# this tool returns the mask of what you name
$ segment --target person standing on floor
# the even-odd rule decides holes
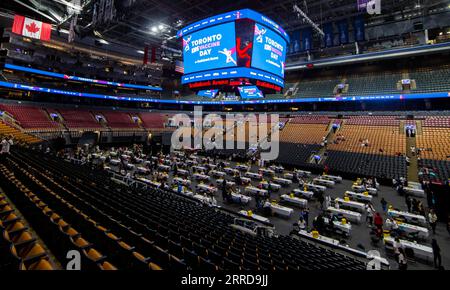
[[[407,206],[408,212],[411,212],[412,208],[412,198],[408,195],[406,195],[405,200]]]
[[[404,248],[399,248],[399,254],[398,258],[399,270],[407,270],[407,260],[406,255],[403,249]]]
[[[432,243],[431,243],[433,251],[434,260],[434,264],[435,268],[439,269],[441,266],[441,259],[440,248],[438,244],[436,239],[432,239]]]
[[[436,214],[433,209],[430,209],[428,216],[428,220],[433,232],[433,234],[436,234],[436,227],[438,218]]]
[[[366,209],[366,223],[369,223],[367,224],[372,225],[373,223],[373,218],[374,210],[371,204],[369,203],[365,205]]]
[[[379,229],[382,229],[383,224],[383,220],[380,214],[380,213],[377,212],[375,215],[374,221],[374,225]]]
[[[226,180],[224,177],[222,184],[222,195],[223,201],[228,201],[227,189]]]
[[[309,223],[309,209],[307,206],[303,211],[303,217],[306,223],[306,227],[308,227]]]
[[[323,194],[320,194],[318,197],[318,201],[321,209],[324,209],[324,202],[325,200]]]
[[[387,201],[383,198],[385,197],[382,197],[380,202],[382,206],[383,212],[386,212],[387,208]]]

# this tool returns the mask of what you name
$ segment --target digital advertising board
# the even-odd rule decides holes
[[[279,34],[268,28],[255,22],[255,31],[253,44],[252,67],[266,71],[271,72],[277,76],[284,77],[285,64],[286,60],[286,41]]]
[[[182,84],[201,89],[207,89],[216,88],[212,85],[216,81],[228,80],[232,82],[241,80],[248,81],[265,92],[274,91],[279,92],[284,86],[284,73],[286,58],[286,51],[290,40],[283,28],[265,16],[255,11],[248,9],[244,9],[218,15],[193,23],[177,32],[177,36],[181,39],[183,50],[184,73],[182,77]],[[269,86],[259,87],[261,82],[272,84],[273,88]],[[226,90],[222,84],[220,90]]]
[[[204,29],[183,37],[184,74],[188,74],[196,72],[237,66],[236,47],[235,24],[232,22]]]
[[[209,98],[215,98],[219,91],[218,89],[214,89],[210,90],[201,90],[196,94],[199,96]]]
[[[246,99],[263,98],[264,96],[260,89],[257,88],[259,87],[253,86],[248,86],[246,87],[238,87],[239,92],[242,99]]]

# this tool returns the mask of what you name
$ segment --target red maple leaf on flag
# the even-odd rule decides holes
[[[27,31],[31,33],[36,33],[40,30],[39,26],[38,28],[35,22],[30,23],[32,24],[26,25],[26,27]]]

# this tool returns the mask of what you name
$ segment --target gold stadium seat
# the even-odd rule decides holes
[[[150,269],[153,270],[163,270],[160,266],[152,262],[150,262],[149,265]]]
[[[21,263],[21,269],[24,270],[54,270],[54,269],[50,262],[46,259],[41,259],[36,262],[32,263],[26,269],[23,263]]]
[[[90,249],[83,249],[82,251],[86,258],[87,258],[92,261],[96,263],[101,261],[105,259],[106,257],[104,256],[99,252],[93,248],[88,248]]]
[[[0,218],[2,221],[4,225],[8,225],[17,221],[21,219],[14,214],[16,213],[9,213],[8,215],[4,217],[0,217]]]
[[[71,243],[75,246],[80,249],[86,249],[92,247],[92,244],[90,243],[80,236],[73,236],[75,237],[70,237]]]
[[[11,253],[16,257],[23,260],[24,262],[38,258],[41,258],[47,256],[46,252],[41,245],[36,242],[34,242],[19,250],[13,245],[11,247]]]
[[[11,224],[3,229],[9,232],[8,233],[12,235],[21,232],[26,231],[28,228],[20,221],[16,221],[16,222]],[[3,228],[3,224],[0,224],[0,227]]]
[[[18,233],[15,235],[10,235],[9,231],[4,231],[3,234],[3,238],[8,242],[14,244],[15,247],[20,251],[21,248],[26,246],[36,241],[28,231],[22,231]]]
[[[14,212],[14,208],[13,210],[9,204],[2,206],[0,206],[0,217],[2,217]]]
[[[80,233],[70,226],[69,226],[65,228],[59,227],[60,231],[69,236],[70,237],[76,237],[81,235]]]
[[[117,270],[117,268],[110,263],[106,261],[101,263],[100,262],[99,266],[101,270],[109,270],[107,271],[113,270]]]

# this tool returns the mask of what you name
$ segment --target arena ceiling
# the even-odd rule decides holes
[[[307,25],[305,21],[297,17],[292,8],[295,3],[315,22],[319,25],[323,23],[351,17],[363,13],[357,10],[357,0],[301,0],[297,1],[287,0],[146,0],[113,0],[117,13],[113,20],[106,23],[92,25],[93,4],[101,0],[4,0],[0,6],[3,11],[16,12],[58,25],[63,28],[67,29],[73,13],[79,13],[78,32],[87,34],[94,33],[108,40],[141,46],[145,44],[176,44],[175,34],[177,30],[184,26],[207,17],[233,10],[245,8],[253,9],[266,15],[281,25],[288,31],[294,30]],[[388,17],[395,13],[408,13],[415,11],[426,15],[430,9],[450,5],[450,0],[381,0],[382,13],[379,17]]]

